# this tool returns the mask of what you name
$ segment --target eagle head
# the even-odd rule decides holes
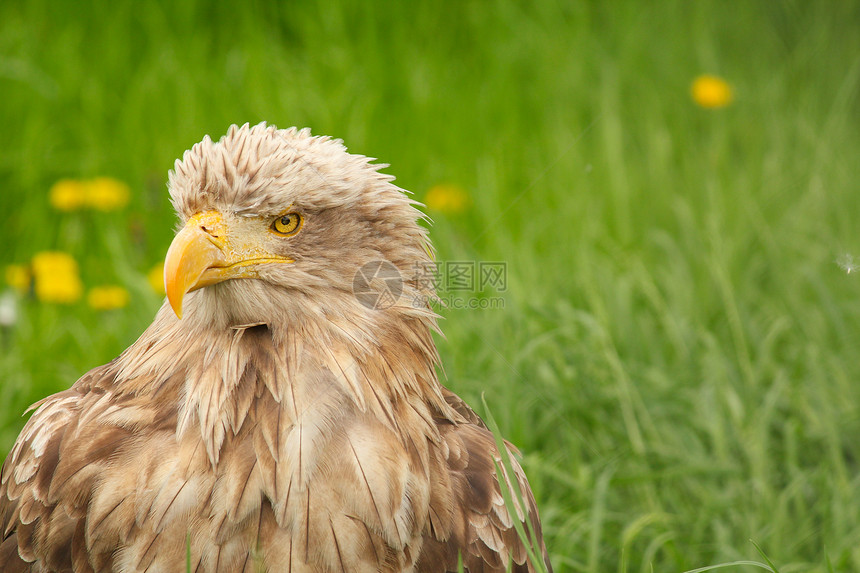
[[[355,293],[356,277],[363,284],[378,279],[375,272],[385,263],[402,281],[389,308],[403,312],[429,313],[426,303],[432,297],[431,286],[410,280],[421,266],[433,263],[426,230],[417,223],[423,216],[401,189],[392,184],[393,177],[378,172],[383,165],[370,164],[371,158],[348,153],[341,140],[312,136],[308,129],[280,129],[262,123],[254,127],[232,125],[225,136],[215,143],[207,136],[184,154],[169,174],[169,192],[181,224],[165,260],[164,275],[167,298],[176,316],[196,323],[251,324],[298,319],[309,312],[330,315],[367,312],[369,307]]]

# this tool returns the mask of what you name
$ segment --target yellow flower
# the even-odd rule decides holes
[[[468,207],[469,199],[466,193],[461,187],[451,184],[442,184],[432,187],[427,193],[425,199],[425,203],[429,209],[451,214],[463,212]]]
[[[89,306],[97,310],[112,310],[122,308],[128,305],[129,301],[129,294],[127,290],[122,287],[114,285],[104,285],[91,288],[86,299]]]
[[[43,251],[35,255],[32,260],[32,266],[34,273],[37,277],[41,275],[53,272],[70,273],[77,273],[78,267],[77,263],[73,257],[66,253],[58,251]]]
[[[164,267],[163,263],[159,263],[152,268],[147,274],[147,279],[153,291],[160,295],[165,295],[164,274]]]
[[[695,79],[691,87],[691,94],[694,101],[703,108],[712,109],[724,107],[730,104],[733,99],[733,91],[730,85],[723,79],[719,77],[710,75],[701,75]]]
[[[52,186],[49,192],[49,200],[51,205],[55,208],[62,211],[70,211],[82,208],[87,204],[87,189],[85,184],[79,181],[65,179],[57,182]]]
[[[92,180],[86,183],[86,201],[88,206],[103,211],[109,211],[118,209],[124,207],[129,202],[130,192],[128,185],[121,181],[107,177],[101,177]]]
[[[59,303],[66,304],[76,302],[82,296],[83,288],[78,272],[77,262],[67,253],[46,251],[36,254],[32,261],[32,266],[35,285],[35,292],[38,299],[44,302]]]
[[[88,207],[104,211],[116,210],[125,206],[130,200],[130,189],[126,183],[109,177],[101,177],[86,181],[80,181],[67,179],[61,180],[54,184],[49,193],[49,199],[52,206],[58,210],[69,211]]]
[[[24,293],[29,289],[31,281],[31,274],[28,268],[22,265],[8,265],[5,269],[5,282],[19,292]]]

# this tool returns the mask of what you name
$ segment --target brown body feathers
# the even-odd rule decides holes
[[[428,241],[411,201],[364,157],[348,154],[339,142],[300,131],[245,125],[215,143],[206,138],[178,161],[170,177],[170,193],[184,228],[168,254],[166,278],[169,298],[145,333],[117,359],[86,374],[69,389],[41,401],[5,461],[0,479],[0,570],[7,572],[185,571],[186,550],[190,551],[192,572],[456,571],[460,558],[466,571],[534,571],[513,524],[530,522],[547,565],[537,510],[523,471],[512,457],[514,474],[500,477],[523,492],[524,506],[510,512],[504,504],[496,468],[500,458],[493,436],[468,406],[439,383],[435,371],[438,358],[431,334],[437,319],[427,305],[434,293],[410,276],[416,266],[430,263]],[[391,262],[402,278],[397,301],[373,307],[354,296],[356,270],[379,261]],[[270,223],[288,212],[303,222],[295,233],[281,233]]]

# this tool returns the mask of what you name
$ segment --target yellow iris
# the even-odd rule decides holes
[[[274,221],[271,227],[272,230],[281,235],[288,236],[296,234],[301,227],[302,219],[301,215],[297,213],[287,213]]]
[[[691,87],[691,95],[696,104],[704,108],[713,109],[724,107],[730,104],[733,99],[733,91],[730,85],[723,79],[719,77],[711,75],[701,75],[695,79]]]

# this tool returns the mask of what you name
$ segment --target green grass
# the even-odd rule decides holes
[[[214,2],[77,4],[36,1],[0,5],[0,120],[5,136],[0,144],[0,265],[25,262],[38,250],[61,249],[76,255],[87,285],[118,281],[133,292],[127,310],[99,314],[82,304],[54,307],[23,299],[17,326],[0,330],[0,452],[6,452],[20,429],[24,407],[116,355],[146,327],[159,303],[143,276],[165,253],[174,224],[164,184],[173,160],[206,133],[219,137],[230,123],[267,121],[282,127],[298,125],[345,139],[352,151],[380,158],[420,200],[433,184],[450,181],[468,190],[472,208],[459,215],[434,214],[433,237],[443,261],[506,261],[508,278],[504,310],[448,309],[439,342],[450,386],[478,407],[482,391],[504,435],[522,449],[556,571],[612,572],[683,571],[768,557],[782,573],[860,570],[860,441],[859,278],[834,264],[843,253],[860,254],[858,177],[860,150],[860,10],[852,3],[591,2],[485,3],[476,1],[382,6],[353,2],[227,9]],[[58,178],[104,176],[120,177],[135,191],[131,205],[119,213],[56,213],[47,203],[47,190]],[[700,73],[719,73],[735,86],[736,100],[724,110],[703,110],[690,101],[689,84]],[[720,570],[759,571],[760,567],[737,565]]]

